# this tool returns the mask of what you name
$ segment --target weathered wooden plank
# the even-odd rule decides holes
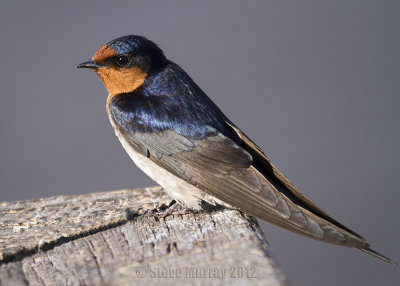
[[[199,285],[281,285],[286,283],[269,251],[267,243],[256,221],[237,211],[227,209],[162,217],[148,211],[172,202],[158,187],[132,191],[127,190],[70,197],[60,197],[31,201],[2,204],[1,214],[6,214],[6,218],[1,217],[0,244],[3,249],[3,262],[0,268],[0,285],[152,285],[156,283],[184,285],[190,284]],[[32,217],[36,223],[24,225],[25,231],[21,232],[15,226],[24,221],[32,221]],[[46,247],[39,249],[43,244],[41,236],[45,237]],[[5,220],[9,225],[4,225]]]
[[[130,214],[139,214],[148,210],[152,210],[164,204],[169,205],[172,201],[160,187],[152,187],[135,190],[123,190],[88,194],[76,196],[60,196],[34,200],[0,203],[0,262],[8,261],[10,257],[36,252],[41,249],[45,249],[59,240],[72,238],[86,232],[91,232],[114,224],[125,223]]]

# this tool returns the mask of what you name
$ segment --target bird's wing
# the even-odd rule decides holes
[[[319,211],[319,209],[296,190],[295,196],[289,192],[283,191],[280,185],[268,180],[268,174],[253,160],[257,157],[254,153],[257,148],[249,143],[244,147],[237,144],[232,140],[217,131],[205,138],[198,140],[187,138],[171,130],[160,132],[125,134],[134,147],[144,153],[156,163],[178,177],[201,189],[207,193],[244,212],[292,231],[317,239],[332,243],[361,248],[367,248],[369,244],[361,237],[356,235],[339,225],[326,220],[322,211],[317,212],[306,206],[310,204]],[[281,180],[286,182],[283,176]],[[304,204],[299,204],[300,200]]]
[[[241,146],[249,152],[252,156],[255,164],[261,168],[264,174],[270,182],[273,182],[278,189],[283,192],[294,201],[299,205],[310,211],[318,216],[347,231],[358,237],[362,238],[361,236],[346,227],[338,222],[327,214],[303,194],[280,172],[270,161],[262,150],[243,132],[231,122],[226,122],[239,137],[241,141]]]
[[[316,217],[319,222],[320,227],[324,230],[324,225],[334,226],[334,228],[346,237],[345,244],[334,242],[335,243],[358,248],[367,253],[391,264],[398,265],[396,262],[385,256],[369,248],[369,245],[365,239],[356,233],[341,224],[327,214],[299,191],[270,161],[264,153],[252,140],[230,121],[226,121],[226,124],[239,136],[240,140],[241,146],[253,156],[253,165],[257,165],[262,170],[265,177],[268,181],[273,183],[280,192],[285,194],[290,200],[296,204],[299,209],[304,209],[310,212],[314,218]],[[329,233],[324,232],[324,237],[330,237]],[[329,240],[321,239],[330,242]]]

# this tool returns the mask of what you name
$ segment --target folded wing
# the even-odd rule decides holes
[[[138,146],[156,163],[166,169],[173,174],[234,207],[256,217],[300,234],[331,243],[360,248],[368,248],[367,242],[360,236],[335,221],[306,198],[271,164],[259,148],[234,126],[229,124],[241,139],[241,146],[217,131],[206,138],[200,139],[189,139],[171,130],[154,133],[136,133],[132,135],[128,135],[133,145]]]

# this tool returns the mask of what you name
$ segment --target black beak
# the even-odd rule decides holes
[[[90,60],[85,62],[84,62],[78,65],[77,68],[84,68],[97,69],[101,67],[103,67],[94,61],[92,60]]]

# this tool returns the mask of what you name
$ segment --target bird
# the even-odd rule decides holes
[[[363,237],[334,219],[299,191],[270,161],[264,152],[240,129],[233,123],[180,66],[168,59],[158,45],[142,36],[136,35],[127,35],[113,40],[101,46],[88,61],[79,64],[77,68],[87,68],[96,72],[107,91],[106,110],[111,124],[121,144],[135,164],[160,186],[175,200],[176,204],[190,210],[200,211],[204,208],[204,204],[215,205],[236,209],[244,213],[301,235],[325,242],[343,246],[356,248],[389,263],[396,264],[393,260],[371,249],[368,243]]]

